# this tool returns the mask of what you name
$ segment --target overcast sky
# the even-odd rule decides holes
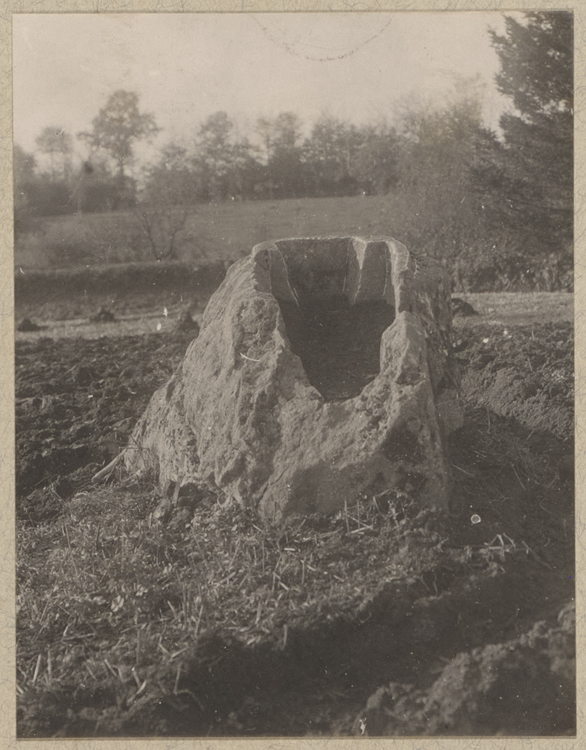
[[[90,127],[93,118],[116,88],[138,92],[141,109],[152,112],[163,131],[158,142],[190,139],[207,116],[221,109],[250,129],[259,116],[271,117],[283,111],[294,111],[309,125],[324,112],[358,124],[391,115],[395,102],[413,97],[443,101],[458,76],[469,77],[479,74],[485,83],[484,118],[495,128],[504,103],[494,88],[494,75],[499,66],[486,29],[503,27],[500,13],[475,12],[400,13],[146,14],[27,14],[14,16],[14,140],[28,151],[35,150],[35,138],[45,126],[59,126],[74,134]],[[83,154],[83,143],[76,142],[76,150]]]

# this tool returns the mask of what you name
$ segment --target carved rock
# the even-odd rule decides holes
[[[255,246],[250,256],[233,265],[205,311],[201,331],[170,381],[156,392],[135,429],[124,458],[129,471],[154,472],[163,488],[210,480],[245,506],[254,508],[266,523],[277,523],[291,513],[331,512],[365,492],[378,493],[390,488],[410,492],[426,504],[444,509],[448,498],[448,478],[442,440],[462,423],[457,371],[451,357],[450,284],[439,263],[410,254],[404,246],[390,238],[367,240],[347,237],[280,240]]]

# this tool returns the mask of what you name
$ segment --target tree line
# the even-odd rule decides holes
[[[294,112],[284,112],[272,119],[258,118],[253,138],[239,135],[238,125],[224,110],[212,114],[198,127],[191,147],[168,142],[162,149],[157,160],[141,169],[138,177],[133,169],[138,142],[151,140],[159,131],[154,116],[139,111],[139,97],[135,92],[115,91],[94,120],[91,131],[79,133],[77,137],[89,146],[89,155],[77,169],[73,168],[74,138],[60,127],[46,127],[36,140],[37,149],[44,163],[15,145],[15,172],[17,197],[39,216],[79,211],[92,212],[132,207],[145,198],[165,194],[174,205],[212,201],[292,198],[384,193],[399,182],[399,163],[408,133],[400,137],[396,127],[384,122],[375,125],[357,126],[330,116],[322,116],[312,127],[309,136],[303,136],[303,122]]]
[[[46,127],[35,141],[42,162],[16,145],[14,156],[16,230],[23,229],[31,218],[61,213],[134,210],[158,254],[173,256],[174,238],[182,229],[188,212],[198,202],[362,195],[389,195],[393,224],[401,227],[403,242],[441,258],[464,286],[473,271],[477,284],[503,286],[503,279],[551,288],[567,288],[571,282],[573,233],[573,16],[566,12],[537,12],[507,18],[504,34],[489,32],[501,66],[495,84],[510,103],[496,134],[482,123],[480,81],[461,80],[444,107],[406,106],[392,119],[358,126],[324,114],[307,130],[295,112],[283,112],[272,118],[259,118],[251,134],[243,135],[237,123],[224,111],[214,113],[197,126],[190,146],[167,143],[152,162],[136,173],[136,147],[151,141],[160,131],[153,114],[142,112],[136,92],[114,91],[92,122],[92,128],[76,135],[87,147],[88,156],[79,167],[73,165],[74,137],[59,127]],[[154,235],[160,232],[164,214],[166,241],[163,253]]]

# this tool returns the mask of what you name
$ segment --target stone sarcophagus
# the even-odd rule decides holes
[[[205,311],[201,331],[170,381],[156,392],[135,429],[123,460],[130,471],[155,473],[164,490],[204,480],[212,482],[243,505],[254,508],[266,523],[277,523],[291,513],[330,512],[364,494],[393,489],[408,492],[426,504],[440,508],[447,506],[448,478],[443,448],[444,437],[462,424],[457,372],[451,356],[450,280],[436,261],[412,255],[404,246],[390,238],[339,237],[281,240],[257,245],[249,256],[233,265]]]

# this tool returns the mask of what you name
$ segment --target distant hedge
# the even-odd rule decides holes
[[[15,273],[15,298],[22,303],[33,297],[38,301],[56,294],[65,295],[123,293],[158,291],[171,288],[176,291],[212,291],[219,286],[224,277],[229,264],[225,262],[218,262],[202,265],[195,265],[182,262],[169,262],[163,263],[150,262],[146,263],[133,263],[21,272],[18,268]]]

